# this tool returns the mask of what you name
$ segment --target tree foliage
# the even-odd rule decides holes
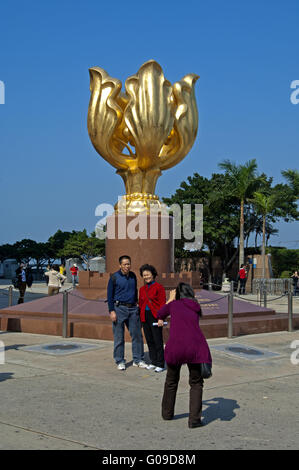
[[[282,273],[284,273],[284,277],[290,277],[294,271],[299,269],[299,249],[288,249],[284,247],[269,247],[266,251],[271,254],[271,259],[274,277],[281,277]]]
[[[277,230],[274,225],[278,220],[282,219],[287,222],[298,220],[299,216],[297,204],[296,184],[278,184],[273,187],[273,178],[263,173],[258,175],[255,159],[243,165],[236,165],[227,160],[220,166],[227,171],[222,174],[213,173],[210,179],[195,173],[184,181],[172,196],[163,200],[169,207],[173,204],[178,204],[182,208],[184,204],[203,204],[203,249],[208,249],[210,272],[212,264],[212,257],[216,255],[221,257],[224,273],[230,268],[238,256],[239,250],[241,213],[243,210],[243,237],[247,244],[250,236],[255,234],[256,238],[264,232],[266,244],[271,234],[276,234]],[[176,241],[175,247],[176,249],[175,256],[180,257],[200,256],[204,252],[190,253],[184,251],[185,240],[183,236],[181,240]],[[293,169],[290,174],[295,182]]]
[[[105,240],[98,239],[95,234],[95,232],[92,232],[89,237],[85,228],[83,231],[73,231],[67,239],[64,244],[63,248],[58,251],[59,256],[68,257],[78,257],[82,259],[85,263],[89,270],[89,264],[92,257],[103,255],[105,251]]]
[[[97,239],[94,232],[89,236],[85,230],[81,231],[65,232],[58,230],[55,234],[49,237],[48,241],[44,243],[35,241],[30,239],[24,239],[13,244],[5,244],[0,247],[0,261],[10,258],[16,259],[19,262],[24,262],[29,263],[33,261],[36,265],[38,270],[44,265],[48,263],[52,263],[60,257],[63,263],[66,257],[80,257],[88,265],[90,257],[104,254],[105,250],[105,241]]]

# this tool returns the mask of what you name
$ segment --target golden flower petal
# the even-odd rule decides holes
[[[88,112],[88,130],[90,138],[97,152],[106,160],[117,169],[128,169],[128,161],[130,157],[121,155],[121,151],[125,144],[118,141],[117,136],[122,134],[122,124],[123,112],[128,100],[121,93],[121,82],[117,79],[110,77],[104,69],[97,67],[90,68],[90,87],[91,95]]]
[[[181,161],[185,157],[192,147],[196,137],[198,126],[198,114],[194,90],[194,86],[199,76],[195,74],[188,74],[180,81],[175,83],[172,88],[175,106],[176,106],[174,126],[173,129],[161,150],[159,157],[160,157],[160,169],[164,170],[172,167]]]
[[[158,156],[163,145],[173,126],[174,120],[174,113],[172,109],[171,100],[172,90],[170,82],[165,79],[162,69],[157,62],[151,60],[142,65],[136,76],[129,77],[126,81],[125,85],[127,94],[130,99],[124,113],[125,118],[125,122],[132,136],[135,146],[138,163],[138,167],[143,170],[155,167],[159,161]]]

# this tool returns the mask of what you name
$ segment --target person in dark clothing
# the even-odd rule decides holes
[[[167,371],[162,402],[162,417],[165,421],[173,419],[177,391],[180,378],[180,371],[183,364],[187,364],[189,371],[189,383],[190,387],[189,404],[189,415],[188,424],[189,428],[194,428],[202,426],[201,416],[202,412],[202,398],[204,381],[201,375],[201,370],[200,363],[207,363],[212,364],[212,359],[209,347],[199,325],[199,319],[201,315],[201,308],[190,285],[185,283],[179,283],[176,290],[171,291],[168,302],[157,312],[158,326],[163,327],[163,320],[170,315],[171,320],[170,325],[169,338],[165,348],[165,358],[167,365]]]
[[[139,308],[137,302],[138,297],[137,288],[137,281],[136,276],[131,270],[131,258],[128,256],[122,256],[119,258],[120,270],[113,274],[108,282],[107,291],[108,305],[110,318],[113,323],[114,347],[114,359],[117,365],[118,370],[125,370],[126,366],[124,356],[125,343],[124,338],[124,327],[127,326],[132,340],[132,344],[133,366],[146,368],[147,364],[144,361],[144,348],[139,313]]]
[[[247,277],[247,273],[244,264],[241,264],[241,266],[238,275],[239,280],[240,284],[239,289],[239,294],[245,294],[245,289]]]
[[[22,263],[19,266],[16,271],[16,276],[18,280],[18,287],[20,294],[20,296],[18,300],[18,304],[23,303],[24,303],[24,298],[27,285],[30,288],[32,285],[33,281],[33,277],[31,272],[31,268],[26,266],[26,264]]]
[[[299,290],[298,282],[299,280],[298,271],[295,271],[291,277],[292,278],[293,286],[293,295],[295,296],[297,295],[297,291]]]

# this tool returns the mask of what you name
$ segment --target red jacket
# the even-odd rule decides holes
[[[78,267],[73,266],[73,267],[70,268],[70,270],[71,274],[75,276],[76,274],[77,276],[78,271]]]
[[[240,279],[245,279],[246,277],[246,273],[247,275],[245,268],[241,268],[239,271],[239,275]]]
[[[157,318],[157,313],[160,308],[166,303],[166,295],[165,290],[163,286],[157,282],[152,283],[154,284],[146,285],[142,286],[139,291],[139,298],[140,316],[141,322],[145,322],[145,310],[147,304],[154,317]]]

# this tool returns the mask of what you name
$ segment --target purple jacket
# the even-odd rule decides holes
[[[176,300],[164,305],[158,312],[157,319],[164,319],[170,315],[171,319],[170,325],[169,338],[165,348],[165,357],[166,363],[172,365],[176,364],[197,363],[212,363],[212,359],[209,347],[205,338],[199,326],[199,313],[201,309],[198,303],[190,299]]]

